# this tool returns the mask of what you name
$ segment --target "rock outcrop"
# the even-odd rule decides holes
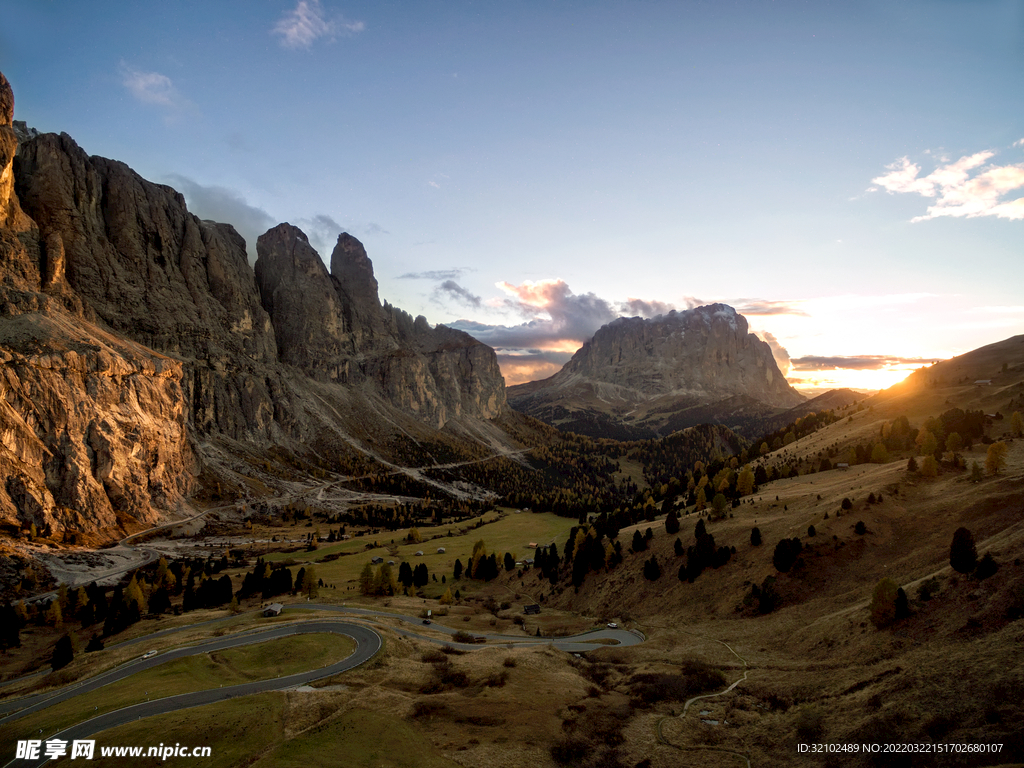
[[[281,360],[302,370],[311,377],[381,394],[387,401],[438,429],[452,419],[467,417],[492,420],[506,409],[503,379],[493,351],[465,333],[442,326],[433,329],[422,316],[415,319],[401,310],[380,301],[372,264],[359,240],[342,232],[332,255],[330,274],[302,231],[290,224],[279,224],[258,239],[255,272],[264,307],[272,319]]]
[[[777,367],[769,345],[748,332],[747,320],[726,305],[716,304],[650,319],[620,318],[602,327],[556,375],[542,381],[510,387],[507,394],[512,407],[559,427],[588,434],[626,438],[651,437],[703,422],[719,423],[742,428],[742,421],[796,405],[805,399],[789,385]]]

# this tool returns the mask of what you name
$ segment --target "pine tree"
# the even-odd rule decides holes
[[[374,575],[372,565],[367,561],[359,576],[360,591],[362,595],[369,595],[373,594],[374,582]]]
[[[20,629],[24,625],[16,610],[10,602],[5,602],[2,608],[0,608],[0,649],[15,648],[21,646],[20,635]]]
[[[678,533],[680,528],[680,524],[677,516],[674,510],[669,510],[669,511],[666,517],[665,524],[666,533],[670,535],[674,535]]]
[[[957,573],[968,574],[975,570],[977,563],[977,552],[973,536],[969,530],[964,527],[960,527],[954,533],[950,549],[950,565]]]
[[[61,669],[72,661],[74,656],[73,644],[69,635],[65,633],[58,641],[54,649],[51,661],[51,666],[54,671]]]

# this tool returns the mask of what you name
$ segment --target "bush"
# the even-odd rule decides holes
[[[926,602],[930,600],[939,589],[940,585],[938,579],[933,577],[921,583],[918,588],[917,595],[919,600]]]
[[[875,587],[869,609],[871,622],[878,629],[882,629],[891,625],[896,619],[896,607],[898,586],[892,579],[883,578]]]
[[[855,526],[854,530],[857,535],[865,535],[867,531],[865,523],[862,521],[858,521]]]
[[[799,539],[795,537],[794,538],[781,540],[777,545],[773,554],[773,564],[779,572],[788,572],[794,565],[802,549],[802,545]]]
[[[557,764],[567,766],[579,766],[590,754],[594,748],[588,740],[578,737],[569,736],[563,739],[550,748],[551,755]]]
[[[980,580],[986,579],[993,575],[998,571],[999,565],[995,562],[990,553],[986,553],[978,563],[975,572],[975,576]]]
[[[509,673],[506,669],[499,672],[491,673],[484,681],[484,685],[488,687],[503,687],[507,682],[509,677]]]
[[[441,649],[432,649],[424,652],[421,656],[421,661],[425,663],[431,663],[435,664],[440,663],[445,663],[447,659],[444,653]]]
[[[825,732],[824,716],[816,706],[810,705],[801,708],[797,719],[796,726],[798,741],[807,744],[820,743]]]

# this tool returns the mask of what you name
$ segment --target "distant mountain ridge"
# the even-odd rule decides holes
[[[652,318],[620,318],[600,328],[558,373],[547,379],[507,388],[509,403],[515,409],[567,431],[623,439],[639,439],[657,436],[700,423],[717,423],[742,429],[744,425],[798,405],[806,399],[790,386],[776,364],[770,346],[749,331],[746,319],[727,304],[714,304]]]

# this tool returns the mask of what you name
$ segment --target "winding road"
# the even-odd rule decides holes
[[[56,691],[4,701],[0,726],[22,717],[130,677],[137,673],[179,658],[277,639],[298,634],[331,632],[348,636],[356,643],[356,650],[348,657],[331,665],[278,678],[182,694],[144,702],[102,714],[46,737],[70,742],[143,718],[257,693],[290,689],[355,668],[372,658],[381,649],[382,639],[374,629],[362,623],[331,619],[315,618],[309,620],[246,631],[159,653],[149,658],[137,658],[91,678],[68,685]],[[447,639],[460,631],[435,622],[426,630],[420,617],[334,605],[307,603],[286,606],[286,613],[324,611],[350,615],[365,622],[388,619],[416,626],[419,631],[390,626],[391,631],[421,640],[475,650],[488,646],[479,644],[459,644]],[[476,634],[495,644],[518,645],[550,645],[567,653],[594,650],[609,642],[621,645],[634,645],[644,641],[641,635],[627,630],[605,628],[569,637],[536,638],[493,634]],[[125,644],[149,643],[156,636],[193,629],[198,625],[189,625],[135,638]],[[42,757],[37,760],[14,759],[7,766],[40,766],[49,761]]]

